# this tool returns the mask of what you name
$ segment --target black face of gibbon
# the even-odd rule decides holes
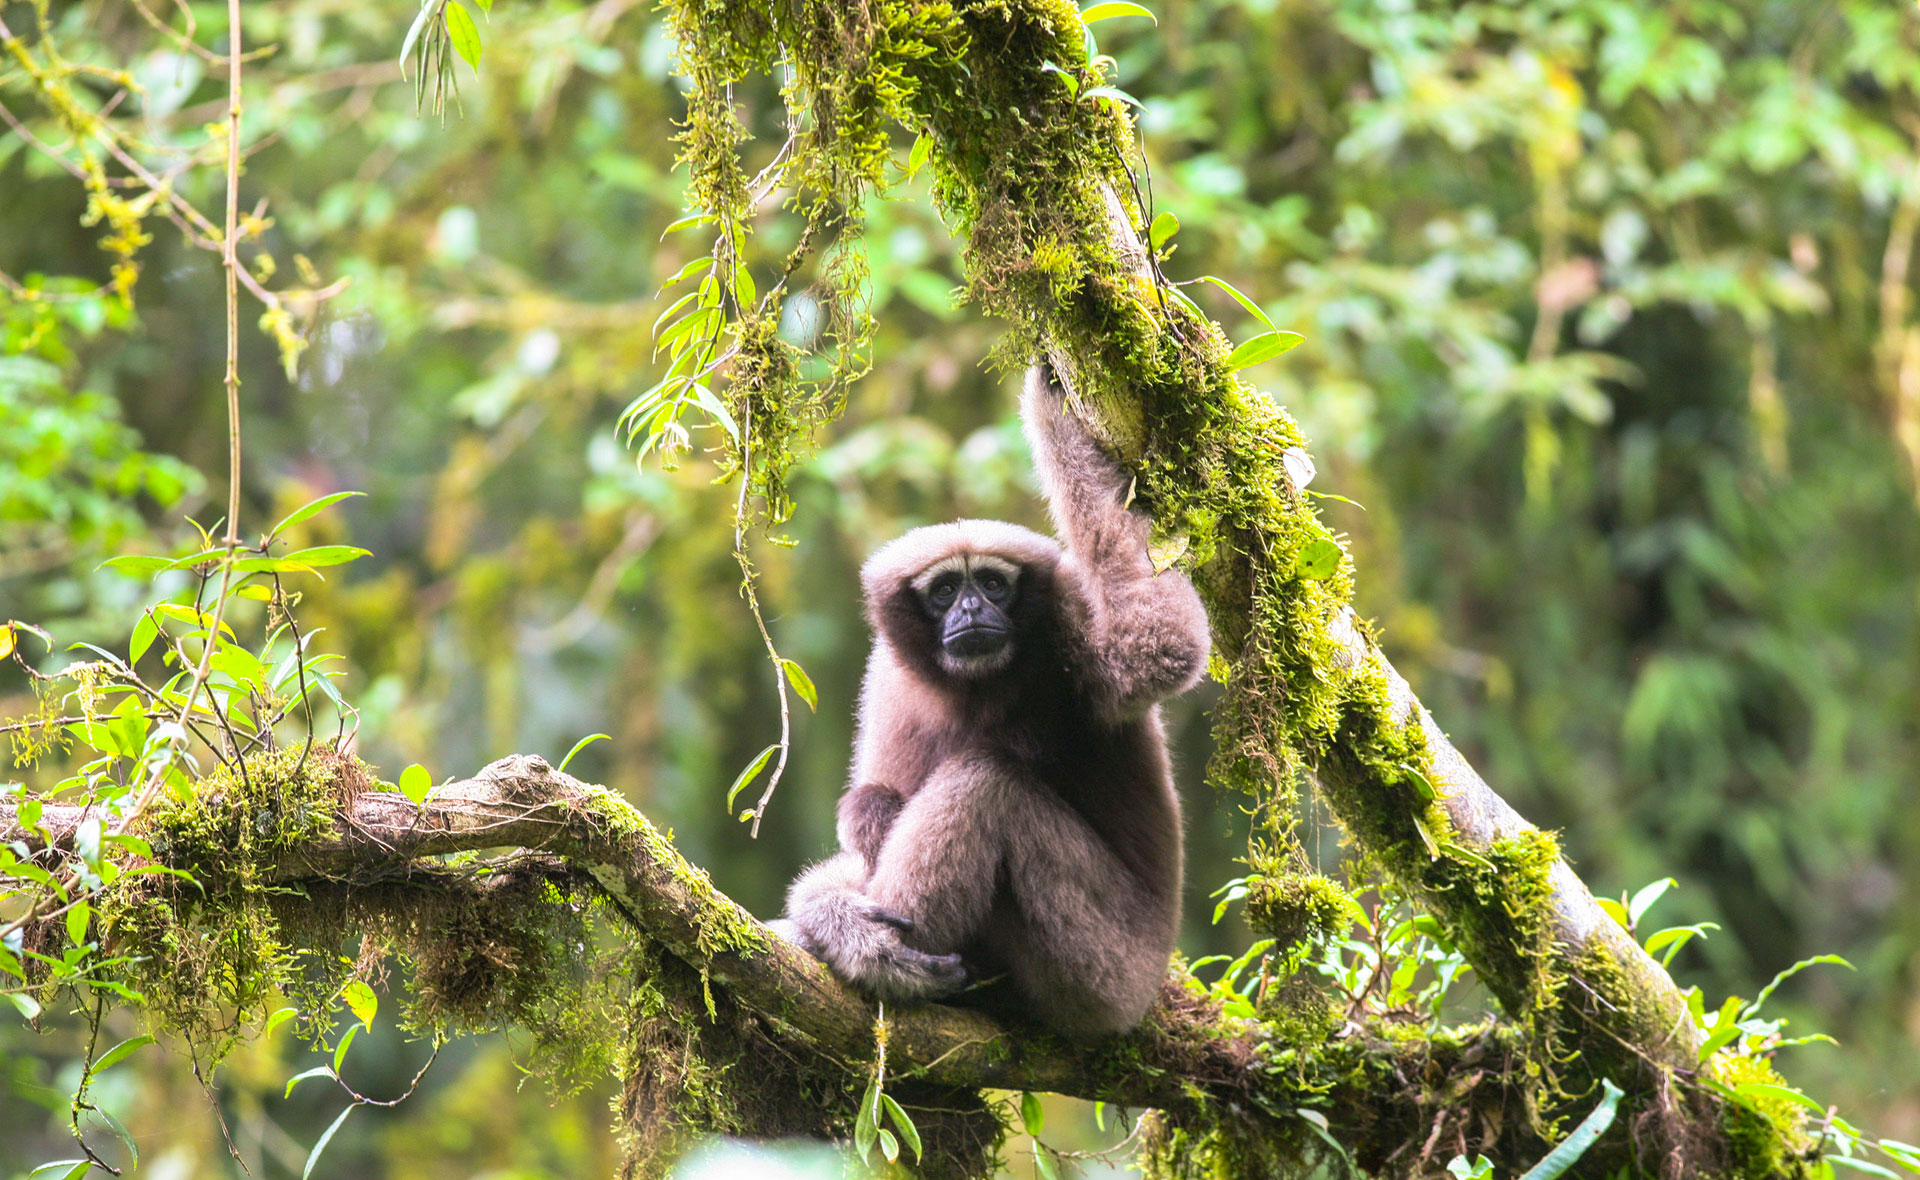
[[[1026,591],[1033,588],[1023,566],[994,554],[969,553],[942,560],[911,579],[909,587],[922,616],[924,637],[934,649],[934,663],[946,674],[964,679],[977,679],[1006,669],[1017,659],[1028,655],[1024,641],[1032,638]]]

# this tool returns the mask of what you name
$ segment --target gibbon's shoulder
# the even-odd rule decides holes
[[[1027,568],[1050,570],[1058,565],[1063,550],[1057,540],[1022,526],[998,520],[965,519],[912,529],[874,551],[861,568],[862,591],[869,602],[877,602],[932,565],[955,555],[990,555],[1012,560]]]

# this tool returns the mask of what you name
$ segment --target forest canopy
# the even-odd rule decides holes
[[[1513,1174],[1558,1148],[1595,1174],[1754,1175],[1919,1168],[1912,909],[1920,536],[1920,335],[1909,303],[1920,202],[1920,11],[1886,3],[1315,3],[1061,4],[426,3],[413,9],[25,1],[0,14],[0,719],[12,742],[0,868],[0,1174],[139,1166],[154,1174],[584,1175],[663,1165],[693,1131],[826,1133],[867,1155],[1102,1174],[1139,1158],[1155,1174]],[[854,590],[860,557],[907,526],[969,514],[1041,523],[1011,390],[1036,353],[1060,362],[1156,516],[1155,561],[1193,569],[1215,619],[1216,683],[1169,712],[1190,819],[1185,963],[1139,1039],[1087,1057],[1024,1040],[1008,1062],[945,1055],[985,1028],[927,1011],[873,1015],[746,922],[829,843],[866,638]],[[504,857],[459,817],[522,825]],[[1490,797],[1539,827],[1473,824]],[[1600,901],[1570,908],[1561,852]]]

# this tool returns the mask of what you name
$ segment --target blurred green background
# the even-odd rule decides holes
[[[1225,276],[1308,343],[1249,373],[1303,421],[1319,459],[1328,522],[1351,537],[1362,611],[1454,740],[1523,815],[1554,829],[1595,892],[1616,894],[1670,873],[1682,886],[1658,917],[1724,927],[1675,961],[1680,983],[1744,996],[1798,957],[1837,951],[1860,968],[1799,976],[1779,1010],[1841,1042],[1790,1051],[1789,1076],[1883,1136],[1920,1141],[1920,347],[1910,259],[1920,208],[1920,10],[1904,0],[1552,0],[1528,4],[1374,0],[1163,0],[1159,20],[1102,24],[1122,85],[1140,98],[1155,201],[1182,219],[1171,277]],[[727,783],[778,731],[772,675],[737,590],[729,508],[700,440],[677,471],[637,470],[612,431],[619,408],[659,373],[647,354],[657,286],[704,244],[660,233],[682,210],[671,139],[681,103],[659,14],[635,0],[496,5],[484,59],[442,118],[419,110],[395,60],[412,5],[286,0],[247,7],[247,43],[279,46],[249,68],[244,208],[264,198],[283,280],[303,258],[346,292],[300,322],[311,343],[293,379],[243,306],[244,510],[249,529],[326,491],[365,490],[313,531],[375,552],[307,591],[303,620],[350,661],[361,752],[391,775],[414,761],[445,777],[516,750],[559,758],[585,733],[609,732],[570,768],[627,793],[735,898],[770,915],[797,865],[828,850],[865,640],[853,591],[864,552],[907,526],[964,514],[1041,521],[1005,375],[980,367],[997,329],[951,301],[960,261],[919,177],[868,210],[874,365],[797,479],[792,548],[756,543],[771,627],[819,686],[821,714],[797,719],[793,765],[757,842],[722,807]],[[132,318],[94,297],[31,306],[0,291],[0,614],[120,649],[147,588],[96,569],[112,553],[185,543],[184,514],[211,522],[225,498],[221,283],[215,259],[154,217]],[[610,1086],[559,1101],[520,1078],[511,1036],[453,1046],[410,1103],[350,1120],[320,1168],[337,1177],[575,1177],[611,1170]],[[119,0],[85,0],[49,10],[69,57],[132,69],[147,93],[117,111],[164,162],[224,113],[224,85]],[[82,189],[57,163],[0,127],[0,273],[90,291],[109,271]],[[309,1063],[286,1033],[233,1059],[217,1080],[218,1111],[257,1175],[293,1175],[342,1102],[316,1085],[283,1100],[284,1077]],[[142,1144],[147,1177],[232,1171],[213,1111],[180,1057],[148,1054],[99,1085]],[[61,1154],[76,1025],[35,1036],[9,1015],[0,1028],[0,1176]],[[1235,873],[1243,818],[1198,783],[1207,745],[1204,690],[1171,709],[1189,807],[1189,955],[1245,945],[1233,922],[1209,927],[1207,892]],[[426,1053],[389,1031],[357,1046],[349,1074],[370,1094],[398,1093]],[[0,102],[55,148],[66,142],[17,74],[0,67]],[[783,114],[772,79],[740,92],[749,126],[776,138]],[[770,212],[757,259],[765,275],[790,241],[790,218]],[[218,171],[194,169],[178,182],[205,209],[218,206]],[[0,668],[0,715],[31,707],[24,677]],[[1210,287],[1195,295],[1238,334],[1250,320]],[[217,46],[225,7],[191,3],[204,42]],[[31,29],[32,7],[0,0],[0,18]]]

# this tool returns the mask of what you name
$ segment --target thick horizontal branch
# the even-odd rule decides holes
[[[299,843],[256,867],[259,883],[395,884],[416,873],[424,884],[445,854],[507,849],[551,854],[596,883],[639,938],[648,940],[688,964],[765,1022],[771,1035],[794,1048],[846,1063],[873,1058],[876,1005],[724,895],[635,809],[606,789],[581,783],[534,756],[513,756],[436,790],[422,806],[386,790],[344,794],[328,835]],[[1280,1045],[1264,1027],[1225,1016],[1175,972],[1143,1025],[1130,1035],[1072,1044],[1040,1030],[1005,1025],[980,1012],[939,1005],[902,1006],[887,1012],[889,1073],[945,1086],[1045,1091],[1188,1115],[1211,1103],[1256,1116],[1308,1106],[1320,1110],[1356,1154],[1382,1155],[1401,1147],[1430,1120],[1434,1070],[1458,1063],[1464,1072],[1499,1075],[1491,1060],[1508,1040],[1497,1026],[1439,1048],[1350,1025],[1334,1047]],[[0,807],[0,840],[21,840],[34,852],[68,852],[86,813],[82,807],[49,804],[34,831],[20,829],[13,807]],[[1288,1070],[1274,1067],[1300,1047],[1299,1063]],[[233,803],[213,796],[194,805],[216,809]]]

